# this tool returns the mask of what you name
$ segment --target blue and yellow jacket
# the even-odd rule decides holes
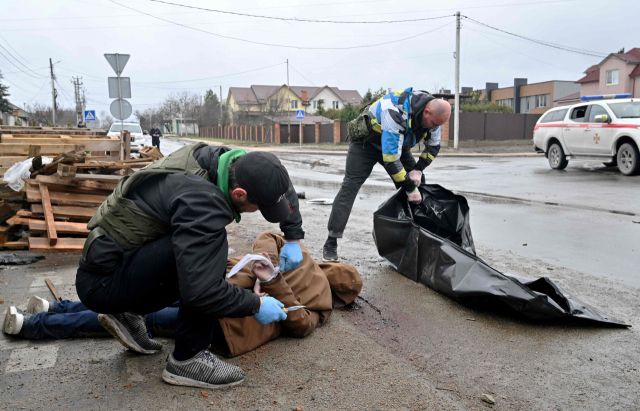
[[[381,143],[373,145],[382,151],[384,166],[393,179],[408,191],[413,191],[415,186],[408,176],[403,165],[400,160],[403,151],[411,148],[424,139],[425,147],[415,168],[422,171],[435,159],[440,149],[441,132],[439,127],[432,130],[425,130],[421,125],[421,116],[426,104],[433,99],[428,93],[407,88],[403,91],[396,91],[385,96],[374,102],[369,108],[368,113],[373,131],[381,134]]]

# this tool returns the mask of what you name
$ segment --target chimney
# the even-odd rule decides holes
[[[302,91],[301,94],[302,102],[305,103],[307,102],[307,93],[306,91]]]
[[[13,115],[15,116],[19,116],[19,110],[18,108],[14,108],[13,111]]]

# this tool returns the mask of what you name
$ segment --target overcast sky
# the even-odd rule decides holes
[[[10,89],[10,101],[19,105],[37,102],[51,104],[51,86],[48,79],[50,57],[59,83],[59,104],[72,108],[73,92],[71,76],[82,76],[88,95],[87,109],[108,110],[109,103],[106,78],[114,75],[103,54],[119,52],[132,55],[122,75],[131,77],[134,110],[156,105],[169,93],[186,90],[202,93],[209,87],[226,97],[230,86],[248,87],[252,84],[286,84],[287,77],[285,61],[290,61],[290,84],[298,86],[336,86],[342,89],[356,89],[363,95],[369,87],[403,89],[410,86],[431,91],[436,85],[451,89],[454,85],[455,12],[503,30],[599,55],[640,46],[637,24],[640,7],[638,0],[555,0],[546,1],[526,0],[451,1],[346,0],[257,1],[166,0],[173,3],[248,14],[291,18],[354,21],[402,20],[449,16],[445,18],[415,22],[375,24],[344,24],[285,21],[218,13],[162,4],[148,0],[115,0],[131,10],[108,0],[0,0],[0,53],[0,68]],[[512,85],[514,77],[527,78],[529,83],[551,80],[577,80],[588,66],[599,63],[603,58],[565,51],[529,42],[463,20],[461,35],[461,86],[484,88],[485,82],[498,82],[501,87]],[[343,49],[297,49],[276,46],[339,48],[371,45],[405,39],[425,32],[417,37],[380,46]],[[197,29],[181,27],[174,22]]]

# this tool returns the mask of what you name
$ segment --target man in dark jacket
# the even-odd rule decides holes
[[[88,225],[91,232],[85,244],[76,279],[77,292],[84,306],[99,313],[100,323],[126,347],[140,353],[151,354],[161,351],[162,345],[148,338],[143,315],[165,308],[180,299],[175,349],[169,357],[162,379],[172,384],[214,388],[238,384],[246,377],[242,370],[219,360],[207,350],[212,338],[216,318],[253,316],[261,324],[287,319],[280,302],[270,297],[259,297],[250,291],[230,284],[225,279],[228,250],[226,226],[234,220],[240,223],[241,213],[260,211],[269,222],[279,222],[286,241],[281,254],[280,265],[282,270],[296,269],[303,260],[299,242],[304,236],[296,193],[284,167],[273,154],[262,152],[251,153],[198,143],[183,148],[139,171],[122,179],[116,189],[102,205]]]
[[[160,137],[162,137],[162,133],[161,132],[159,128],[158,130],[157,124],[154,124],[152,129],[151,129],[149,134],[152,138],[152,146],[156,146],[160,151]]]

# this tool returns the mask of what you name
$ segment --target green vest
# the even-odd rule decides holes
[[[197,175],[211,182],[208,172],[200,167],[193,154],[198,149],[206,145],[204,142],[185,146],[165,157],[120,180],[115,190],[99,208],[86,227],[92,231],[87,239],[83,252],[84,259],[93,240],[103,235],[108,234],[114,238],[122,247],[128,250],[139,247],[149,242],[160,238],[170,233],[170,228],[168,224],[150,216],[133,202],[125,197],[131,190],[151,177],[164,174],[174,174]]]

